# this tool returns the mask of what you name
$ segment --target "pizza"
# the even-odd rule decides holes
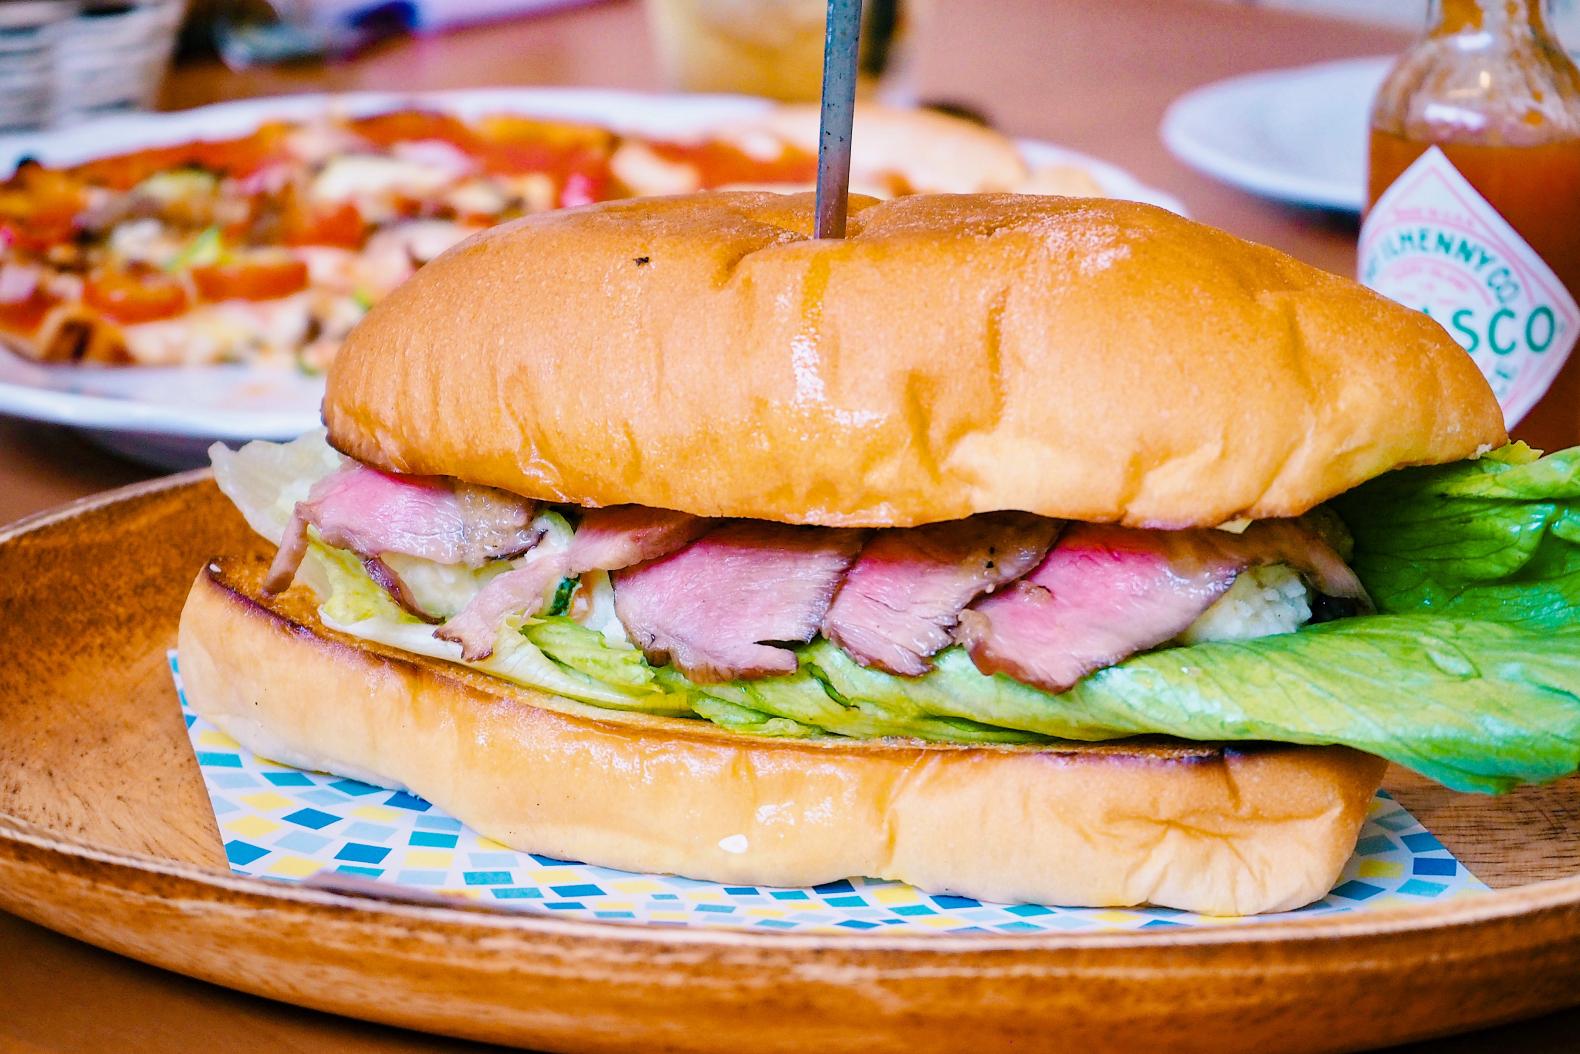
[[[25,160],[0,187],[0,343],[42,362],[166,366],[245,362],[323,371],[346,333],[373,304],[427,261],[477,230],[523,215],[621,197],[723,188],[806,189],[816,177],[817,108],[785,105],[682,141],[624,134],[596,125],[510,114],[466,118],[438,110],[410,108],[362,116],[326,114],[313,120],[271,122],[239,137],[164,145],[57,168]],[[1033,172],[1010,140],[982,126],[936,113],[872,109],[858,113],[851,189],[875,195],[992,190],[1098,194],[1102,190],[1087,172],[1067,166]]]

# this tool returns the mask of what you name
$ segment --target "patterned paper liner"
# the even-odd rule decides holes
[[[984,903],[968,897],[929,894],[898,882],[856,878],[800,889],[724,885],[672,876],[636,874],[515,851],[479,835],[426,801],[406,793],[280,765],[253,755],[188,708],[174,651],[169,657],[185,719],[233,870],[241,874],[293,882],[328,872],[537,913],[668,926],[706,926],[808,933],[888,931],[968,934],[1125,931],[1168,927],[1233,925],[1249,919],[1202,916],[1170,909],[1100,909]],[[1291,913],[1255,917],[1261,920],[1349,912],[1478,894],[1487,889],[1405,810],[1383,791],[1372,803],[1355,852],[1336,886],[1323,900]]]

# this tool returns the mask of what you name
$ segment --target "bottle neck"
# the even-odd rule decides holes
[[[1432,36],[1484,33],[1495,36],[1547,36],[1546,14],[1550,0],[1430,0],[1429,21]]]
[[[1373,128],[1419,143],[1456,143],[1467,145],[1523,147],[1580,141],[1580,70],[1547,28],[1542,0],[1433,0],[1431,31],[1403,55],[1378,92],[1372,113]]]

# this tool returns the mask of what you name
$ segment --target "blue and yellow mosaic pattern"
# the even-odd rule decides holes
[[[547,914],[672,926],[706,926],[802,932],[924,931],[957,934],[1135,930],[1240,923],[1242,919],[1206,917],[1168,909],[1087,909],[983,903],[968,897],[928,894],[896,882],[857,878],[800,889],[724,885],[669,876],[634,874],[515,851],[484,838],[419,797],[346,779],[292,769],[259,758],[189,711],[173,652],[170,659],[190,735],[233,869],[242,874],[295,882],[324,871]],[[1361,910],[1476,894],[1487,889],[1406,811],[1384,793],[1375,799],[1355,852],[1335,889],[1322,901],[1279,918]]]

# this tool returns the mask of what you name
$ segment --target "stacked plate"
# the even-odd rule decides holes
[[[68,123],[93,113],[149,106],[169,59],[183,8],[182,0],[131,0],[112,4],[90,0],[25,0],[0,4],[0,129],[21,129]]]
[[[43,123],[50,109],[54,93],[52,86],[54,60],[61,27],[77,11],[75,0],[24,0],[20,2],[0,5],[0,128],[23,128]]]

